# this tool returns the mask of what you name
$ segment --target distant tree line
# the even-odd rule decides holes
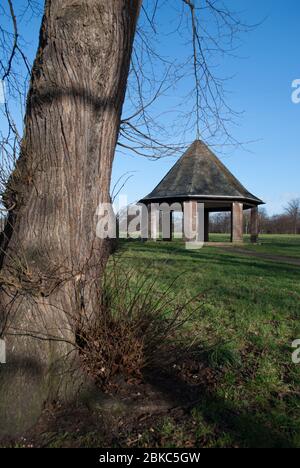
[[[265,234],[300,234],[300,198],[298,198],[290,201],[284,209],[282,213],[269,216],[265,208],[259,208],[259,225],[260,233]],[[227,213],[217,213],[210,216],[210,232],[217,233],[230,233],[231,227],[231,214],[226,212]],[[244,211],[244,232],[245,234],[249,233],[250,225],[250,211]]]

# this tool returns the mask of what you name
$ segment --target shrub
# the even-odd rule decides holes
[[[140,270],[129,269],[123,266],[122,260],[111,260],[101,282],[101,306],[96,321],[84,328],[78,332],[78,341],[81,356],[84,366],[88,373],[92,375],[101,388],[117,387],[121,380],[132,378],[141,378],[142,372],[147,367],[160,365],[169,366],[176,360],[178,349],[183,349],[186,345],[184,334],[184,325],[199,308],[199,296],[190,298],[183,302],[171,292],[173,283],[163,291],[158,286],[156,280],[147,274],[147,268]]]

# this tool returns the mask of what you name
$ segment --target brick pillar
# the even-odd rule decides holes
[[[243,204],[238,202],[233,202],[232,205],[232,210],[231,231],[231,242],[243,242]]]
[[[209,211],[206,209],[205,208],[204,215],[204,242],[209,242]]]
[[[149,204],[147,207],[145,204],[141,204],[140,207],[140,227],[141,239],[145,240],[144,241],[148,240],[149,232]]]
[[[193,200],[191,200],[183,203],[183,225],[184,229],[183,234],[183,238],[186,243],[203,243],[204,239],[204,203],[199,203]]]
[[[194,241],[196,240],[197,216],[197,201],[191,200],[190,201],[184,202],[183,205],[183,237],[186,242],[190,241]]]
[[[151,203],[148,207],[148,239],[157,240],[159,236],[159,215],[158,204],[156,203]]]
[[[162,213],[160,210],[158,213],[159,223],[159,227],[158,238],[162,238],[163,233],[162,218]]]
[[[258,240],[259,229],[258,222],[258,206],[251,208],[250,223],[250,229],[251,241],[252,243],[256,243]]]

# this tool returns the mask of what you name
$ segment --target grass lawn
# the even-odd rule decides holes
[[[177,278],[172,287],[172,294],[182,301],[204,291],[199,311],[186,326],[186,340],[192,340],[195,335],[200,337],[204,350],[189,364],[178,365],[178,370],[172,368],[166,378],[157,373],[129,386],[126,396],[106,395],[97,390],[94,403],[89,397],[87,405],[47,412],[33,432],[20,441],[13,441],[12,446],[88,447],[300,447],[300,365],[292,362],[292,342],[300,337],[300,266],[242,254],[230,249],[208,246],[198,250],[186,250],[182,241],[164,242],[147,242],[123,240],[114,256],[121,259],[121,267],[138,270],[138,274],[156,278],[158,290],[163,291]],[[246,243],[243,248],[263,253],[291,257],[300,257],[300,236],[261,236],[262,245],[253,246]],[[221,236],[211,236],[216,241],[226,240]]]
[[[189,417],[179,421],[171,417],[159,421],[153,431],[160,431],[162,439],[166,445],[188,444],[192,426],[194,443],[199,446],[216,447],[232,446],[247,447],[273,447],[300,446],[300,366],[292,363],[292,341],[300,337],[300,267],[234,253],[211,246],[195,251],[187,250],[179,240],[171,242],[155,242],[123,241],[117,256],[121,255],[126,264],[138,268],[147,266],[147,273],[157,278],[159,286],[164,289],[178,276],[172,290],[181,298],[188,297],[205,290],[205,299],[197,317],[190,325],[192,330],[197,332],[208,346],[207,354],[203,357],[215,380],[205,388],[199,387],[199,400],[189,411]],[[245,248],[264,253],[300,257],[300,236],[265,236],[261,237],[261,245],[254,246],[245,244]],[[140,442],[144,443],[151,434],[143,433]],[[220,236],[214,235],[212,240],[220,240]],[[208,344],[215,344],[211,349]]]
[[[250,251],[254,251],[258,252],[272,255],[272,254],[276,255],[292,257],[296,258],[300,258],[300,235],[259,235],[259,244],[250,244],[250,235],[244,235],[244,243],[242,247],[243,249],[245,248]],[[210,241],[215,242],[230,242],[230,236],[222,234],[210,234]]]

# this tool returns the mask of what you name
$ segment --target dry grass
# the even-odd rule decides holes
[[[162,292],[151,276],[144,271],[126,268],[121,259],[117,261],[112,260],[107,269],[103,278],[101,288],[102,293],[100,310],[96,321],[82,332],[78,332],[78,340],[85,369],[96,381],[102,389],[117,388],[120,382],[141,378],[143,369],[153,366],[169,366],[176,361],[179,349],[181,354],[188,351],[183,338],[185,325],[199,308],[198,295],[182,302],[172,291],[173,282]]]

